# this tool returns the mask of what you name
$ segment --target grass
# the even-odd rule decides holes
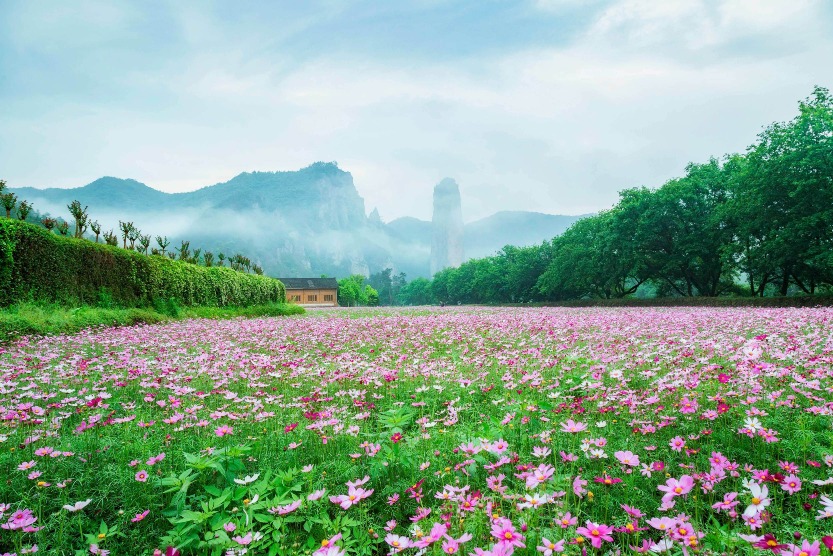
[[[311,311],[311,318],[219,321],[196,319],[155,327],[115,328],[12,345],[0,357],[0,457],[0,505],[9,504],[0,524],[14,523],[14,515],[32,515],[34,530],[0,529],[0,554],[39,544],[40,554],[89,555],[92,544],[118,554],[150,555],[176,545],[183,556],[236,554],[374,556],[391,552],[388,531],[412,544],[438,527],[460,542],[463,555],[501,543],[493,525],[511,526],[526,539],[514,556],[534,556],[544,539],[563,543],[567,554],[631,553],[646,540],[671,543],[669,554],[761,554],[740,534],[774,534],[780,542],[818,542],[833,530],[830,518],[817,519],[833,484],[819,484],[833,473],[830,418],[825,409],[833,375],[820,360],[826,352],[831,309],[720,309],[606,310],[455,308],[420,314],[394,309]],[[770,502],[761,529],[752,530],[740,515],[751,501],[750,481],[768,485]],[[684,476],[694,477],[695,487],[673,499],[675,507],[664,510],[660,486]],[[579,530],[589,521],[618,528],[599,550],[592,548]],[[794,467],[804,486],[789,494],[772,474],[789,475]],[[737,495],[736,516],[712,508],[728,494]],[[181,310],[180,316],[223,318],[225,312]],[[680,525],[665,532],[647,523],[665,516]],[[446,554],[444,537],[426,547],[426,555]],[[347,509],[338,501],[366,476]],[[618,452],[628,450],[639,456],[640,463],[620,463]],[[553,498],[535,508],[518,505],[535,496]],[[620,504],[637,508],[645,516],[631,519]],[[580,421],[582,430],[564,430],[568,420]],[[770,443],[760,433],[771,430],[779,439]],[[561,528],[567,511],[578,521]],[[672,536],[693,526],[696,536]],[[533,470],[546,477],[532,485]],[[727,459],[716,467],[714,451]],[[755,434],[742,433],[755,420]]]
[[[8,342],[25,335],[39,335],[43,336],[74,333],[91,328],[105,326],[128,326],[140,324],[151,324],[192,318],[227,319],[239,317],[248,318],[304,314],[304,308],[294,305],[277,303],[244,307],[179,307],[176,303],[161,302],[150,308],[97,307],[91,306],[69,307],[57,304],[35,303],[18,303],[0,311],[0,342]]]

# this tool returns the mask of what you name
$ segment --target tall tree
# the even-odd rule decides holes
[[[82,228],[86,228],[88,219],[88,205],[82,208],[81,203],[77,200],[73,200],[67,207],[75,220],[75,226],[74,237],[80,238],[83,234]]]
[[[166,250],[170,243],[169,239],[165,236],[161,236],[157,235],[155,239],[157,244],[158,244],[162,254],[164,257]]]
[[[0,203],[4,208],[6,212],[6,218],[11,218],[11,213],[14,209],[17,201],[17,196],[13,193],[9,192],[0,195]]]
[[[22,221],[26,221],[27,218],[32,208],[31,204],[24,200],[18,206],[17,210],[18,218]]]
[[[90,222],[90,227],[91,231],[95,234],[95,242],[97,243],[99,242],[99,238],[101,231],[101,226],[100,224],[97,220],[95,221]]]

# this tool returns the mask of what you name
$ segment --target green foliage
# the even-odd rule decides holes
[[[250,318],[283,316],[303,314],[305,310],[300,306],[281,303],[274,303],[244,307],[181,307],[175,299],[155,299],[151,308],[122,308],[117,306],[106,289],[100,289],[94,306],[69,307],[52,303],[18,303],[0,311],[0,343],[27,335],[48,335],[73,333],[96,326],[129,326],[139,324],[153,324],[173,319],[196,318],[225,319],[241,317]]]
[[[16,220],[3,220],[0,229],[0,307],[20,301],[33,300],[71,304],[96,303],[101,288],[106,288],[116,304],[127,307],[151,306],[155,299],[174,299],[182,306],[244,306],[285,301],[285,289],[279,281],[268,277],[243,274],[228,268],[207,268],[172,260],[159,256],[147,256],[131,251],[78,239],[58,237],[42,228]]]
[[[734,155],[700,164],[688,164],[684,175],[653,190],[644,187],[623,190],[618,204],[609,211],[577,221],[563,234],[539,246],[522,249],[507,247],[492,257],[471,260],[454,269],[446,269],[435,275],[429,287],[435,300],[447,303],[507,303],[593,299],[618,299],[636,295],[680,298],[743,295],[752,296],[806,294],[816,295],[833,292],[833,156],[833,94],[818,86],[810,97],[799,104],[799,115],[790,122],[772,124],[743,155]]]

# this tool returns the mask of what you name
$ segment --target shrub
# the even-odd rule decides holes
[[[73,304],[96,304],[102,301],[101,292],[106,292],[106,301],[125,307],[152,306],[155,299],[172,300],[179,306],[246,306],[286,301],[283,283],[272,278],[246,274],[224,267],[203,267],[154,255],[149,256],[112,246],[94,243],[87,240],[57,236],[38,226],[15,220],[2,220],[0,224],[0,306],[7,306],[15,302],[32,300]]]

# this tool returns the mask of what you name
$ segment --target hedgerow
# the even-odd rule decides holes
[[[42,301],[69,304],[94,303],[104,291],[118,306],[133,307],[151,306],[154,301],[175,299],[179,304],[189,306],[246,306],[285,301],[285,288],[281,282],[269,277],[247,274],[223,267],[203,267],[157,255],[148,256],[133,251],[80,239],[58,236],[43,228],[19,221],[4,219],[0,221],[0,307],[23,301]]]

